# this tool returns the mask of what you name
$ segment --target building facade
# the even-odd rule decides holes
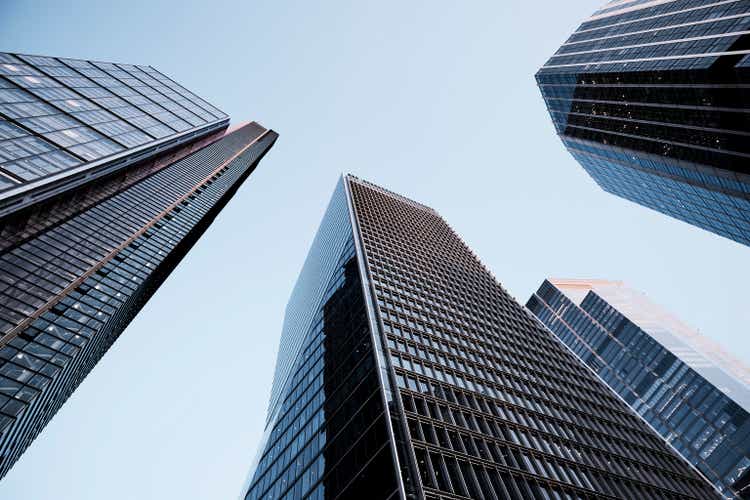
[[[453,498],[516,499],[613,498],[717,498],[715,490],[528,312],[512,299],[445,221],[433,209],[352,176],[344,176],[337,186],[287,306],[265,432],[243,492],[243,499],[308,498]]]
[[[0,53],[0,217],[0,477],[3,477],[218,214],[276,139],[276,134],[253,122],[226,133],[228,119],[225,114],[150,67]]]
[[[750,95],[750,3],[743,0],[614,0],[585,20],[538,72],[536,79],[559,137],[571,154],[604,190],[738,242],[750,246]]]
[[[546,280],[528,302],[527,307],[565,344],[687,460],[703,473],[726,498],[750,498],[750,372],[744,364],[652,302],[644,295],[616,281],[596,280]]]

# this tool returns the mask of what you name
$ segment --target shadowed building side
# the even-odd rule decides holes
[[[743,1],[696,1],[690,0],[610,2],[581,25],[535,75],[555,128],[566,148],[604,190],[738,242],[750,246],[750,99],[750,3]]]

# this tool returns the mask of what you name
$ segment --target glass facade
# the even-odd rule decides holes
[[[0,53],[0,217],[100,176],[125,167],[148,155],[192,141],[197,137],[225,128],[228,122],[227,115],[151,67],[71,59]]]
[[[695,466],[726,498],[750,498],[750,388],[747,384],[750,372],[742,363],[650,301],[643,295],[618,282],[599,280],[546,280],[526,305],[543,323],[689,462]]]
[[[583,23],[535,75],[556,129],[567,149],[604,190],[736,241],[750,246],[750,98],[746,88],[750,82],[750,5],[747,1],[689,0],[651,1],[628,0],[611,2]]]
[[[715,491],[681,459],[651,429],[508,294],[435,210],[352,176],[345,176],[337,188],[287,308],[265,437],[243,493],[244,498],[489,498],[516,499],[660,498],[715,498]]]
[[[267,426],[256,464],[246,486],[244,499],[293,498],[397,498],[398,492],[386,412],[378,377],[373,340],[355,249],[355,244],[343,179],[337,186],[287,307],[273,386]]]
[[[226,134],[227,116],[150,68],[62,59],[0,54],[0,117],[2,130],[16,131],[0,140],[0,175],[14,181],[0,196],[4,200],[12,199],[17,190],[29,189],[31,204],[0,215],[0,477],[4,476],[218,214],[276,140],[277,134],[253,122]],[[37,181],[47,182],[57,174],[74,176],[80,166],[86,182],[52,183],[52,193],[35,191]],[[81,157],[72,169],[43,172],[48,152],[58,158]],[[23,156],[24,136],[33,144],[44,142],[50,151]],[[24,178],[15,167],[38,165],[40,176]],[[91,138],[90,142],[65,142],[66,131]],[[88,149],[105,153],[100,160],[117,162],[115,168],[83,153]],[[51,129],[68,122],[72,128]],[[78,116],[80,107],[93,113]],[[72,92],[85,96],[89,101],[72,96]],[[42,123],[52,127],[45,133]]]

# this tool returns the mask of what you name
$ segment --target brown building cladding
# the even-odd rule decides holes
[[[351,198],[380,328],[387,351],[389,374],[396,390],[390,407],[393,421],[403,426],[396,433],[402,459],[413,463],[418,477],[404,480],[408,492],[428,498],[715,498],[715,491],[684,462],[658,436],[573,355],[512,298],[443,219],[434,210],[353,177],[347,177]]]

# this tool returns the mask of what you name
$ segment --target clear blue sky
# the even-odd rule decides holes
[[[339,174],[348,171],[437,208],[515,297],[524,302],[546,276],[623,279],[747,360],[750,356],[750,249],[602,192],[566,152],[555,135],[532,75],[584,17],[604,1],[531,2],[527,0],[328,2],[131,0],[127,2],[0,0],[0,50],[153,65],[229,113],[236,120],[254,119],[282,134],[277,144],[202,239],[1,483],[0,498],[19,500],[223,499],[237,497],[261,434],[285,304]]]

